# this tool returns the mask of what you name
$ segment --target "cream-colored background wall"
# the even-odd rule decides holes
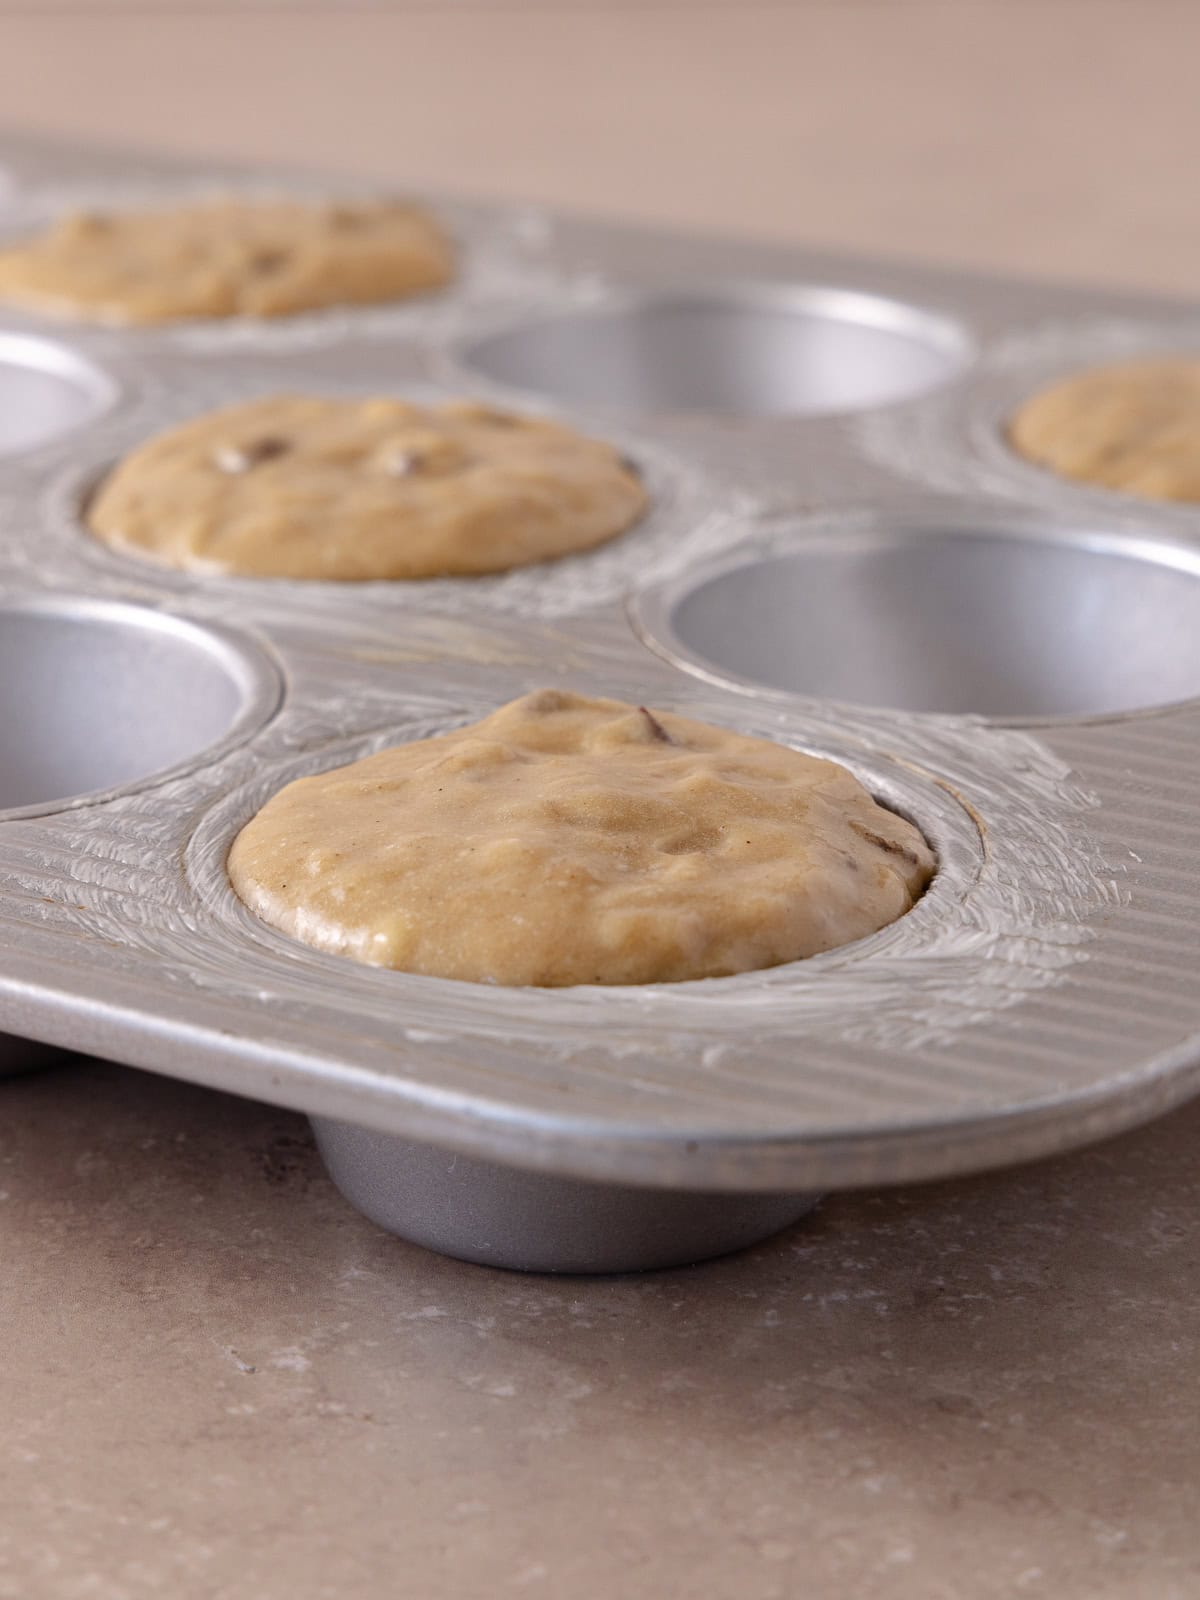
[[[0,6],[0,118],[11,125],[151,144],[164,149],[301,160],[454,190],[540,199],[602,212],[1189,293],[1200,278],[1196,158],[1200,148],[1200,5],[1184,0],[718,0],[425,0],[362,7],[336,0],[300,6],[277,0],[191,6],[180,0],[131,7],[114,0]]]

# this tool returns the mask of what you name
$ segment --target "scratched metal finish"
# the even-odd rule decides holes
[[[1116,536],[1190,582],[1200,546],[1200,515],[1067,488],[1009,457],[997,429],[1010,403],[1055,372],[1119,351],[1200,343],[1200,319],[1182,307],[724,241],[698,240],[458,203],[446,209],[468,252],[464,285],[420,307],[303,317],[283,326],[119,333],[4,312],[0,338],[40,338],[111,382],[110,408],[63,436],[0,458],[0,608],[69,635],[111,601],[218,628],[242,700],[224,740],[106,787],[105,795],[12,805],[0,821],[0,1028],[544,1173],[654,1187],[777,1193],[912,1179],[1020,1159],[1095,1138],[1175,1104],[1200,1085],[1200,808],[1200,710],[1152,660],[1147,680],[1178,705],[1117,714],[977,716],[853,705],[752,681],[675,636],[671,605],[699,575],[809,548],[842,528],[977,525],[1049,546],[1061,530],[1085,556]],[[840,758],[925,830],[940,855],[934,886],[910,915],[870,939],[811,961],[729,979],[640,989],[500,990],[372,970],[306,949],[254,921],[230,894],[222,866],[230,840],[263,799],[287,779],[471,720],[512,696],[548,682],[663,706]],[[534,406],[611,437],[640,463],[659,505],[645,526],[602,551],[507,578],[353,586],[220,580],[162,572],[107,552],[81,530],[78,507],[104,466],[151,430],[230,398],[302,387],[332,392],[469,393]],[[665,330],[661,370],[606,378],[607,393],[529,384],[601,318],[639,316],[656,339],[689,285],[698,303],[733,309],[719,335],[750,346],[780,313],[820,320],[857,296],[884,296],[885,334],[923,339],[918,391],[874,404],[867,395],[809,394],[813,416],[773,414],[769,372],[761,411],[739,417],[671,408],[671,385],[726,382],[720,347],[707,370],[680,379]],[[15,143],[5,148],[0,230],[10,234],[68,200],[167,194],[237,174],[186,174]],[[79,772],[106,728],[83,676],[76,715],[54,737],[79,741]],[[10,703],[27,743],[39,740],[37,720]],[[785,284],[819,285],[843,296],[778,294]],[[558,319],[536,351],[521,329]],[[887,381],[906,383],[902,350]],[[1154,648],[1153,593],[1143,642]]]

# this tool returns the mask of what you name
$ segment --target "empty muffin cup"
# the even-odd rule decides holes
[[[0,457],[12,457],[53,441],[80,428],[110,408],[116,397],[116,386],[103,372],[61,344],[38,338],[4,332],[0,336]]]
[[[634,619],[646,641],[686,670],[724,682],[761,686],[844,702],[923,712],[979,714],[1007,721],[1116,714],[1182,702],[1200,694],[1200,552],[1155,539],[1015,528],[880,523],[875,526],[800,533],[787,547],[735,558],[639,597]]]
[[[278,673],[267,657],[232,634],[169,614],[118,602],[41,596],[0,601],[0,812],[9,815],[52,810],[128,786],[138,786],[183,770],[202,755],[211,760],[254,730],[273,710],[281,694]]]
[[[954,322],[895,300],[855,291],[810,286],[648,292],[617,305],[554,314],[477,339],[460,353],[467,366],[508,387],[569,402],[647,412],[674,411],[765,417],[833,414],[884,405],[948,382],[968,361],[971,342]]]

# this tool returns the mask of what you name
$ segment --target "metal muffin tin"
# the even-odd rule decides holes
[[[398,307],[324,313],[273,323],[123,332],[0,313],[0,1016],[11,1066],[29,1059],[20,1038],[80,1050],[308,1111],[335,1182],[381,1225],[467,1259],[542,1270],[616,1270],[693,1260],[752,1241],[802,1214],[821,1191],[966,1172],[1075,1146],[1161,1112],[1195,1092],[1200,1071],[1200,806],[1200,513],[1070,486],[1012,457],[1001,424],[1019,398],[1062,371],[1138,350],[1200,347],[1200,316],[1159,302],[456,204],[442,208],[464,245],[465,277],[446,294]],[[640,988],[500,989],[373,970],[307,949],[253,919],[231,893],[223,867],[230,840],[265,799],[288,779],[467,722],[545,683],[661,706],[838,758],[925,832],[939,855],[935,881],[911,914],[869,939],[808,961],[728,979]],[[645,474],[656,508],[641,527],[597,552],[496,578],[354,585],[202,579],[120,558],[82,531],[81,505],[113,459],[168,423],[250,394],[306,389],[333,393],[466,394],[557,415],[617,442]],[[174,195],[218,183],[313,190],[311,179],[166,170],[10,142],[0,232],[12,235],[66,203]]]

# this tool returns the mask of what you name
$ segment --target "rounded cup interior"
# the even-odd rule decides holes
[[[888,403],[933,387],[952,377],[967,360],[967,340],[953,325],[903,303],[851,292],[800,288],[755,299],[708,293],[663,295],[620,309],[586,309],[530,322],[478,340],[465,353],[468,365],[507,386],[579,404],[596,404],[640,411],[705,412],[756,417],[834,414]]]
[[[748,682],[839,701],[923,712],[978,714],[1006,719],[1111,714],[1175,703],[1200,695],[1200,556],[1137,540],[1076,540],[914,530],[804,540],[788,551],[730,566],[677,591],[663,611],[668,644],[691,663]]]
[[[66,349],[50,341],[20,335],[0,334],[0,458],[18,455],[73,432],[108,409],[116,397],[115,387],[101,371]]]
[[[182,619],[121,604],[66,600],[0,604],[0,810],[48,806],[143,781],[183,764],[225,739],[248,712],[257,689],[253,667],[224,639]]]

